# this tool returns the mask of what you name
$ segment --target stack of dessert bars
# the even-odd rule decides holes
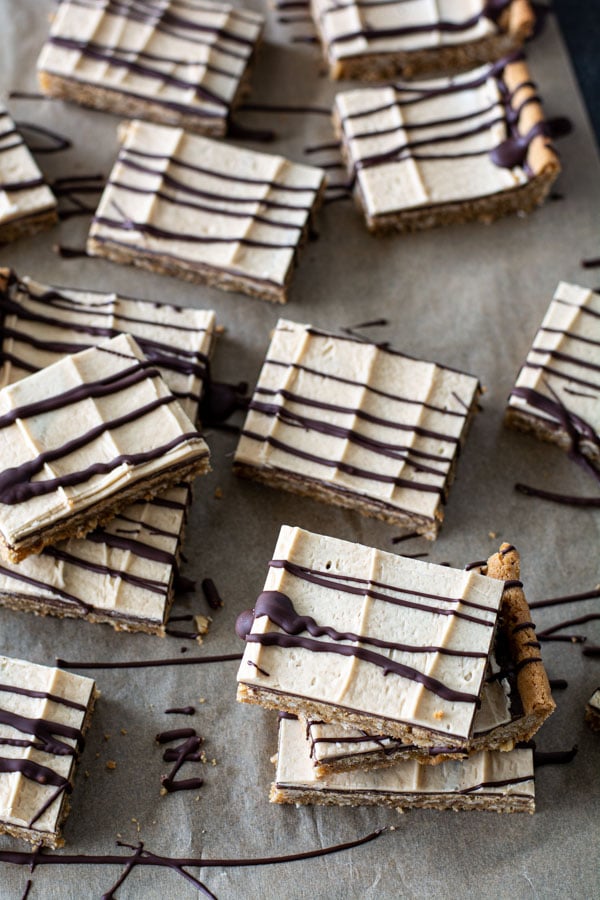
[[[3,321],[0,399],[0,604],[18,610],[111,623],[116,629],[163,634],[172,601],[191,480],[209,470],[209,450],[195,424],[214,334],[214,312],[184,309],[96,292],[51,287],[0,269],[0,306]],[[61,828],[68,812],[75,770],[97,694],[93,680],[26,661],[0,656],[0,832],[55,848],[62,843]]]
[[[263,590],[253,609],[239,615],[236,632],[247,643],[238,674],[238,700],[279,711],[279,743],[276,774],[269,799],[275,803],[350,805],[383,805],[396,808],[483,809],[505,812],[534,811],[533,749],[526,745],[555,708],[521,581],[519,553],[508,543],[487,560],[459,569],[440,566],[283,525]]]

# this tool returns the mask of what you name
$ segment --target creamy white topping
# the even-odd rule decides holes
[[[43,177],[27,146],[6,109],[0,103],[0,226],[5,223],[28,216],[32,216],[56,208],[56,200],[51,190],[43,181]]]
[[[0,429],[0,453],[5,483],[10,469],[35,464],[35,470],[29,475],[21,472],[22,484],[50,481],[72,477],[73,473],[83,473],[98,464],[109,466],[108,471],[81,478],[76,483],[51,486],[41,494],[15,497],[11,503],[0,502],[0,527],[8,544],[13,545],[35,532],[114,495],[139,480],[208,454],[208,448],[176,400],[160,401],[172,396],[161,378],[147,373],[134,384],[119,386],[118,381],[127,370],[139,373],[143,357],[134,339],[127,335],[121,335],[98,346],[68,357],[0,391],[0,417],[11,416],[13,410],[23,410],[21,417]],[[104,395],[63,403],[63,393],[112,378],[117,378],[117,387]],[[23,408],[31,404],[51,402],[57,397],[58,408],[29,414]],[[142,453],[150,455],[145,460],[116,462],[119,458]],[[80,440],[95,430],[99,432],[72,451],[68,442]],[[35,462],[45,452],[55,456],[40,467]],[[12,489],[17,482],[13,476],[3,489]],[[110,424],[123,419],[121,426]]]
[[[355,493],[358,509],[366,497],[393,510],[403,510],[433,519],[440,507],[447,480],[478,385],[477,378],[376,346],[313,330],[308,326],[280,319],[274,333],[235,455],[235,461],[261,469],[276,469],[321,482],[350,496]]]
[[[488,66],[459,76],[343,92],[336,96],[336,108],[342,127],[351,170],[355,171],[366,215],[376,216],[419,207],[463,201],[506,191],[526,182],[527,176],[520,167],[506,168],[496,165],[488,154],[507,137],[504,105],[492,69]]]
[[[144,254],[169,258],[190,268],[206,266],[258,280],[284,285],[298,245],[324,177],[322,170],[290,162],[282,157],[258,153],[187,133],[180,129],[134,121],[123,131],[122,148],[100,202],[90,233],[90,240],[137,249]]]
[[[281,720],[279,727],[279,743],[275,784],[279,787],[343,793],[380,792],[389,795],[443,795],[460,794],[523,795],[533,799],[535,794],[534,785],[533,754],[530,749],[520,749],[509,752],[493,751],[480,751],[464,760],[443,762],[435,766],[422,765],[414,760],[403,760],[390,767],[366,770],[358,769],[317,777],[314,769],[301,723],[293,720]]]
[[[53,20],[48,41],[43,48],[38,61],[38,69],[87,85],[108,89],[179,109],[183,114],[225,120],[260,34],[264,19],[259,14],[208,0],[197,3],[169,0],[159,5],[146,3],[124,4],[94,0],[64,0],[59,5]]]
[[[600,434],[600,295],[582,286],[560,282],[516,383],[516,391],[510,395],[509,407],[556,424],[562,428],[564,414],[560,410],[561,405],[571,415],[584,421],[596,434]],[[534,391],[551,402],[553,408],[542,408],[529,391]],[[519,389],[525,389],[526,396],[519,396]]]
[[[22,660],[0,656],[0,715],[7,713],[33,720],[43,719],[81,731],[95,684],[92,679]],[[57,785],[41,784],[19,772],[0,772],[0,823],[26,828],[55,793],[56,798],[33,824],[33,829],[53,834],[57,829],[64,793],[57,793]],[[4,760],[24,760],[48,768],[62,778],[70,779],[75,762],[74,755],[60,755],[29,747],[12,746],[0,743],[0,757]],[[23,731],[0,721],[0,740],[28,741],[39,745],[41,740],[24,724]],[[75,709],[50,699],[31,697],[9,691],[13,686],[19,689],[52,694],[83,706],[83,710]],[[74,748],[77,742],[71,737],[56,735],[55,739]]]
[[[436,733],[431,743],[439,744],[445,734],[465,741],[470,737],[503,591],[503,582],[477,574],[427,563],[283,525],[263,590],[280,592],[289,597],[298,616],[311,616],[318,625],[361,637],[358,645],[347,639],[299,631],[300,643],[306,638],[332,649],[318,652],[301,646],[282,647],[248,641],[238,674],[238,682],[331,705],[331,721],[341,721],[344,708],[366,715],[384,717],[391,721],[418,726]],[[258,636],[282,630],[265,615],[255,617],[251,633]],[[376,654],[379,662],[334,652],[341,644],[350,644]],[[413,674],[401,674],[392,669],[385,675],[385,661],[404,666]],[[380,641],[404,647],[380,646]]]

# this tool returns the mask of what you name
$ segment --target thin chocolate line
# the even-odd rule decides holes
[[[345,575],[340,573],[309,568],[284,559],[271,559],[268,567],[285,569],[288,573],[296,577],[321,586],[357,595],[367,595],[374,599],[381,600],[398,605],[411,605],[403,598],[398,598],[372,589],[378,588],[421,598],[425,598],[464,606],[495,614],[495,610],[488,606],[460,597],[455,598],[394,585],[384,582]],[[456,615],[474,621],[463,613],[457,612],[453,609],[449,611],[426,605],[420,606],[415,607],[428,612]],[[493,624],[486,620],[480,619],[474,619],[480,624]],[[354,583],[365,587],[352,587],[350,583]]]
[[[83,670],[106,669],[148,668],[157,667],[204,664],[224,662],[243,659],[243,654],[237,653],[233,654],[215,655],[210,656],[160,659],[152,660],[106,661],[93,662],[87,661],[70,661],[59,658],[56,659],[56,667],[63,669],[74,669]]]
[[[561,596],[554,598],[535,601],[529,604],[530,609],[547,607],[566,604],[600,597],[600,586],[591,590],[570,595]]]

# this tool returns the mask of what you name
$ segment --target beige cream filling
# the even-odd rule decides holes
[[[87,708],[95,685],[92,679],[56,669],[2,656],[0,660],[0,684],[53,694],[66,698]],[[39,784],[18,773],[0,773],[0,822],[26,828],[41,808],[57,790],[55,786]],[[45,719],[81,730],[86,713],[43,698],[34,698],[2,691],[0,695],[0,708],[17,715],[35,719]],[[2,745],[0,754],[6,759],[25,759],[47,767],[66,779],[70,779],[74,763],[74,756],[59,756],[34,749]],[[52,833],[56,831],[63,798],[62,792],[33,826],[36,830]],[[0,738],[36,741],[34,736],[19,731],[7,725],[0,724]],[[75,740],[58,736],[59,740],[74,747]]]
[[[41,473],[33,477],[33,481],[43,481],[82,471],[98,463],[108,463],[122,455],[150,452],[187,434],[191,436],[157,458],[135,465],[124,462],[104,474],[94,475],[78,485],[63,487],[12,505],[0,503],[0,520],[4,538],[10,545],[52,523],[97,503],[140,480],[197,458],[199,454],[208,453],[208,448],[178,403],[174,401],[163,405],[131,422],[105,432],[79,449],[45,465]],[[158,376],[100,398],[83,400],[30,418],[20,419],[0,430],[0,450],[4,470],[29,462],[45,451],[60,447],[109,421],[129,415],[169,394],[167,387]],[[0,416],[32,403],[56,396],[87,383],[93,383],[130,368],[143,357],[134,339],[127,335],[122,335],[93,348],[69,357],[0,391]]]
[[[527,749],[508,752],[492,751],[481,751],[464,760],[443,762],[436,766],[421,765],[415,760],[403,760],[387,768],[365,770],[357,769],[317,777],[309,752],[309,744],[305,739],[301,722],[292,720],[281,720],[279,726],[279,746],[277,758],[276,783],[280,788],[290,787],[317,791],[360,792],[379,792],[387,794],[449,794],[467,792],[491,794],[500,796],[514,793],[534,797],[533,751]]]
[[[342,437],[293,426],[283,418],[250,409],[243,428],[260,436],[260,441],[241,435],[234,461],[260,468],[276,468],[374,499],[389,506],[433,518],[438,507],[464,426],[466,414],[477,391],[477,378],[379,349],[376,345],[311,334],[308,326],[281,319],[274,332],[253,400],[280,406],[285,410],[357,433],[363,437],[408,450],[397,452],[396,459]],[[315,407],[285,398],[281,392],[288,392],[306,399],[349,409],[349,413]],[[433,455],[432,460],[412,455],[411,461],[435,468],[437,473],[420,471],[406,461],[409,450]],[[294,450],[330,461],[332,465],[300,457],[274,446],[268,439],[288,445]],[[335,463],[374,473],[392,480],[380,481],[345,471]],[[389,427],[358,417],[357,411],[391,422]],[[418,428],[444,435],[447,440],[417,434]],[[449,415],[427,408],[426,404],[461,415]],[[259,388],[277,392],[273,395],[259,393]],[[381,395],[378,391],[405,399],[399,400]],[[392,479],[407,481],[405,485],[394,484]],[[433,491],[425,491],[420,485],[432,486]],[[357,382],[349,385],[339,378]]]
[[[517,379],[516,386],[534,390],[554,401],[559,400],[569,411],[589,424],[596,433],[600,433],[600,375],[600,295],[586,288],[572,284],[560,282],[528,355],[527,360]],[[555,423],[555,418],[524,399],[513,395],[509,400],[509,407]],[[553,351],[575,358],[578,362],[552,357]],[[559,376],[547,371],[547,367],[551,368]],[[581,385],[580,380],[589,383]]]
[[[0,225],[28,215],[33,215],[56,207],[56,199],[47,184],[15,191],[2,190],[1,185],[32,181],[41,178],[41,173],[25,143],[20,144],[12,149],[3,151],[3,147],[9,146],[18,140],[19,134],[0,137]],[[15,125],[12,118],[7,115],[0,117],[0,134],[11,131]],[[6,112],[0,103],[0,113]]]
[[[81,6],[67,1],[59,5],[51,27],[50,36],[103,45],[111,49],[131,50],[131,54],[118,57],[141,66],[158,70],[168,76],[192,83],[190,87],[169,84],[159,78],[144,76],[139,72],[49,42],[44,45],[37,63],[38,69],[99,87],[140,95],[151,101],[177,104],[198,112],[219,117],[227,116],[227,106],[234,97],[262,28],[263,18],[255,12],[238,10],[226,4],[203,2],[202,7],[195,9],[191,6],[178,9],[176,3],[167,4],[173,13],[182,15],[195,25],[216,30],[201,33],[206,43],[197,41],[199,31],[180,29],[174,34],[156,29],[153,24],[134,20],[98,7]],[[252,43],[248,44],[219,37],[217,31],[227,31]],[[224,99],[224,105],[201,95],[195,85]],[[145,57],[141,53],[176,61],[163,61]],[[222,74],[211,67],[231,72],[231,77]],[[228,55],[227,50],[233,51],[235,56]]]
[[[282,157],[255,152],[187,133],[180,129],[133,121],[124,129],[121,155],[111,173],[110,179],[149,192],[138,194],[108,183],[98,207],[97,216],[150,226],[175,237],[145,233],[132,227],[124,228],[93,222],[89,234],[90,241],[115,242],[151,255],[173,257],[191,264],[206,265],[280,285],[284,285],[297,246],[324,177],[322,170],[290,162]],[[210,206],[209,211],[168,202],[154,194],[160,190],[181,201]],[[162,178],[166,175],[175,178],[203,196],[191,194],[168,186]],[[151,174],[128,168],[121,158],[135,162],[153,170]],[[150,159],[137,156],[136,149],[166,158]],[[209,171],[200,172],[180,166],[174,159]],[[180,235],[193,236],[194,240],[181,240]],[[268,203],[294,207],[281,209]],[[269,222],[257,221],[256,215]]]
[[[488,153],[506,138],[503,104],[494,78],[490,77],[481,85],[461,91],[454,91],[403,105],[398,100],[413,99],[417,90],[441,89],[450,84],[471,84],[490,68],[486,67],[458,76],[412,83],[406,94],[391,87],[370,88],[339,93],[336,98],[336,108],[342,123],[346,146],[352,166],[356,167],[358,182],[367,214],[375,216],[411,208],[455,202],[489,195],[512,189],[528,181],[522,168],[509,169],[494,165]],[[391,153],[399,150],[401,158],[361,168],[361,161]],[[426,159],[417,157],[451,155],[452,159]],[[463,137],[459,136],[483,127],[482,131]],[[350,117],[370,110],[376,111],[356,118]],[[357,137],[366,132],[372,137]]]
[[[289,596],[297,612],[341,631],[414,646],[435,646],[460,652],[455,656],[433,651],[423,653],[388,649],[365,644],[366,648],[434,678],[450,689],[479,696],[481,690],[503,588],[502,582],[475,573],[441,567],[283,525],[273,556],[329,575],[361,579],[415,591],[417,596],[376,586],[371,589],[434,609],[448,607],[490,622],[489,627],[452,615],[443,615],[375,599],[364,593],[352,594],[306,581],[271,566],[263,589],[281,592]],[[383,668],[366,661],[329,652],[317,653],[300,647],[284,648],[249,642],[246,646],[237,680],[251,686],[297,696],[343,708],[433,730],[443,739],[444,732],[466,739],[470,736],[476,705],[475,700],[445,699],[415,680],[392,672],[385,677]],[[258,634],[279,630],[265,615],[254,620],[252,632]],[[426,597],[430,594],[481,603],[483,610]],[[481,658],[463,656],[465,651],[483,654]],[[330,637],[310,639],[331,641]],[[345,582],[363,587],[359,582]]]

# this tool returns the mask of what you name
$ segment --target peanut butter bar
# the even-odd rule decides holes
[[[57,201],[39,169],[19,131],[6,109],[0,103],[0,244],[15,240],[23,236],[31,235],[51,227],[58,222]]]
[[[522,60],[505,60],[456,77],[353,90],[336,95],[334,121],[356,197],[370,232],[411,231],[435,226],[472,221],[490,222],[509,213],[527,213],[543,202],[561,168],[549,138],[549,130],[527,66]]]
[[[188,486],[172,487],[155,500],[137,502],[127,507],[108,524],[83,538],[72,538],[15,564],[5,561],[0,568],[0,604],[16,610],[66,617],[79,617],[94,622],[106,622],[118,630],[137,631],[163,635],[177,584],[178,563],[191,492]],[[173,306],[109,294],[43,285],[28,278],[19,279],[11,270],[0,270],[0,310],[3,314],[1,386],[10,384],[86,346],[93,346],[122,331],[131,331],[147,358],[152,360],[172,393],[177,397],[192,422],[196,419],[214,339],[215,312]]]
[[[253,295],[276,302],[284,302],[299,246],[307,239],[311,218],[324,191],[324,171],[292,163],[281,157],[239,148],[192,135],[180,129],[133,121],[121,130],[122,146],[94,218],[87,243],[88,253],[196,282]]]
[[[280,722],[276,776],[269,797],[273,803],[316,804],[343,806],[380,805],[401,810],[419,808],[446,810],[486,810],[498,812],[535,812],[533,756],[531,749],[517,749],[509,753],[482,751],[462,761],[446,761],[437,766],[424,766],[413,760],[399,762],[389,768],[332,773],[320,779],[316,776],[301,722],[285,719]]]
[[[133,337],[123,335],[71,356],[0,390],[0,553],[4,559],[17,563],[27,556],[68,537],[82,537],[99,524],[105,524],[130,503],[149,498],[178,483],[188,481],[208,470],[208,448],[160,377],[158,370],[144,358]]]
[[[333,3],[329,0],[311,0],[311,10],[331,78],[350,78],[372,81],[400,76],[409,78],[463,71],[485,62],[493,61],[521,47],[526,39],[533,33],[535,14],[529,0],[502,0],[492,3],[481,0],[403,0],[372,2],[349,0],[343,3]]]
[[[490,655],[481,697],[481,704],[475,713],[473,735],[468,751],[459,752],[441,743],[438,747],[422,748],[388,737],[368,734],[355,728],[346,728],[323,722],[309,721],[304,723],[312,761],[318,776],[359,767],[366,768],[394,765],[398,760],[417,759],[423,764],[437,764],[447,759],[464,757],[466,753],[493,750],[511,750],[520,743],[530,740],[555,708],[523,589],[519,586],[520,564],[518,552],[510,544],[503,544],[499,552],[491,557],[483,571],[511,586],[505,588],[494,649]]]
[[[263,17],[248,10],[237,9],[225,3],[170,0],[159,5],[142,0],[61,0],[54,16],[49,35],[38,60],[39,82],[45,94],[125,116],[181,126],[202,134],[225,135],[228,117],[246,91],[250,67],[263,25]]]
[[[69,795],[72,791],[76,764],[84,743],[84,736],[89,727],[97,693],[93,679],[0,655],[0,833],[52,848],[62,846],[61,828],[69,812]]]
[[[0,388],[17,381],[29,374],[54,363],[69,353],[75,353],[123,333],[132,334],[147,359],[155,364],[170,391],[178,400],[192,422],[196,421],[200,399],[208,374],[208,368],[215,337],[215,311],[179,307],[165,303],[152,302],[105,292],[58,287],[40,283],[28,277],[20,278],[12,271],[0,268],[0,311],[2,315]]]
[[[558,287],[509,398],[505,419],[507,425],[532,433],[541,439],[555,443],[578,456],[587,458],[596,468],[600,468],[600,295],[586,288],[562,282]]]
[[[25,559],[17,564],[4,560],[0,565],[0,605],[14,610],[59,617],[80,618],[91,622],[109,624],[118,631],[141,632],[163,636],[177,586],[178,567],[191,493],[188,485],[169,488],[153,499],[130,504],[103,527],[95,529],[84,538],[70,538]]]
[[[238,700],[343,725],[354,725],[372,734],[388,735],[424,747],[444,745],[460,749],[469,748],[505,584],[495,578],[426,563],[283,525],[263,590],[253,609],[239,616],[237,630],[247,643],[238,674]]]
[[[272,338],[234,458],[234,471],[239,475],[375,517],[435,539],[443,516],[443,506],[452,480],[459,450],[477,407],[479,388],[477,378],[433,363],[418,360],[384,346],[333,334],[286,320],[279,320]]]

